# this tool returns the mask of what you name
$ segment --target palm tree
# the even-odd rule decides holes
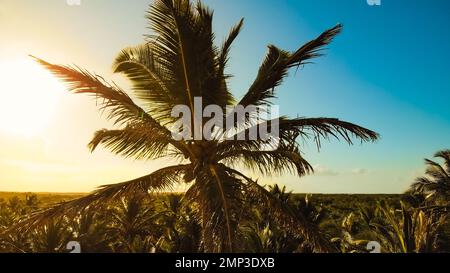
[[[262,206],[260,205],[258,197],[254,200],[246,200],[249,204],[249,208],[245,207],[243,209],[245,213],[242,218],[241,229],[242,238],[245,238],[242,248],[247,252],[258,253],[290,253],[295,251],[301,243],[301,239],[294,236],[298,233],[287,230],[277,224],[277,222],[271,214],[271,208]],[[288,192],[285,186],[281,187],[277,184],[273,185],[269,185],[268,190],[275,200],[276,198],[286,209],[292,210],[291,203],[292,192]]]
[[[309,252],[313,251],[313,246],[309,240],[305,240],[305,238],[299,230],[286,229],[278,224],[276,218],[271,214],[272,208],[262,206],[256,202],[253,206],[252,212],[244,217],[241,226],[243,237],[246,238],[244,245],[245,252],[268,253],[276,253]],[[303,223],[304,227],[308,227],[309,231],[314,233],[318,243],[323,246],[327,246],[328,250],[332,250],[327,238],[318,228],[320,222],[323,218],[324,214],[309,201],[308,197],[297,199],[292,193],[287,191],[285,186],[281,187],[276,184],[268,187],[269,193],[273,196],[273,200],[277,200],[287,215],[292,219]]]
[[[157,240],[161,234],[159,226],[156,222],[159,217],[159,213],[155,211],[154,207],[146,205],[145,202],[149,202],[144,195],[134,195],[129,198],[121,200],[120,205],[113,208],[109,211],[111,216],[112,224],[108,229],[107,233],[112,236],[110,237],[117,236],[118,245],[116,249],[121,252],[148,252],[152,251]]]
[[[367,253],[367,245],[369,242],[369,240],[365,240],[357,239],[351,234],[355,232],[354,231],[356,222],[355,219],[355,215],[353,212],[342,218],[341,227],[341,233],[339,237],[332,238],[331,240],[338,248],[341,253]],[[362,214],[367,211],[362,211],[361,214]]]
[[[18,232],[8,232],[11,226],[20,219],[26,211],[24,209],[23,202],[16,196],[15,196],[6,201],[2,198],[0,198],[0,253],[15,252],[19,253],[32,252],[29,240],[30,235]]]
[[[105,213],[97,211],[93,209],[86,209],[77,217],[70,222],[70,226],[74,237],[73,241],[79,242],[82,247],[82,253],[90,253],[111,252],[112,250],[111,246],[113,240],[117,236],[110,236],[108,226],[108,220],[106,216],[112,216],[106,211]]]
[[[64,217],[60,217],[60,218],[49,221],[44,225],[34,230],[31,240],[32,240],[32,248],[33,252],[47,253],[62,252],[66,251],[65,246],[69,242],[70,234],[67,227],[67,222]]]
[[[203,105],[217,105],[224,109],[229,105],[254,106],[268,106],[276,95],[275,90],[285,79],[290,69],[304,65],[320,55],[322,51],[342,29],[341,25],[335,26],[293,52],[286,51],[271,45],[254,81],[244,96],[239,100],[235,100],[227,85],[230,76],[225,71],[228,62],[231,45],[241,31],[243,20],[233,27],[221,46],[215,46],[212,28],[213,12],[199,2],[195,5],[188,0],[157,0],[151,5],[148,15],[152,32],[143,45],[122,50],[114,62],[114,72],[124,74],[132,83],[136,101],[116,85],[108,83],[101,77],[80,68],[56,65],[36,58],[38,62],[66,82],[70,91],[92,95],[99,100],[100,107],[120,129],[104,129],[96,132],[88,147],[93,151],[101,144],[116,154],[146,160],[165,157],[174,160],[177,164],[160,169],[143,177],[117,184],[102,186],[91,195],[50,208],[44,212],[29,219],[27,225],[32,226],[52,216],[77,212],[84,207],[101,205],[113,200],[136,193],[147,193],[157,191],[167,191],[177,184],[191,183],[184,199],[196,205],[202,228],[202,247],[206,252],[235,251],[238,212],[247,195],[258,196],[280,216],[285,215],[284,207],[257,182],[236,169],[239,165],[260,171],[263,175],[290,172],[302,176],[312,172],[313,168],[302,155],[298,138],[313,139],[320,148],[320,141],[333,137],[342,138],[351,145],[354,138],[364,141],[375,141],[379,134],[360,126],[334,118],[294,118],[282,117],[279,121],[279,148],[268,151],[260,147],[271,144],[261,138],[254,140],[235,140],[238,133],[248,136],[252,129],[264,126],[271,128],[272,121],[267,120],[255,125],[252,119],[247,118],[234,122],[234,140],[177,140],[171,136],[177,121],[170,114],[175,105],[187,105],[194,114],[194,97],[203,97]],[[296,230],[302,230],[311,241],[315,241],[315,234],[305,226],[298,217],[292,219],[288,215],[280,218],[284,225]],[[204,126],[205,120],[199,123],[191,122],[191,133]],[[321,245],[316,245],[316,251],[326,251]]]
[[[434,157],[445,160],[443,165],[442,165],[435,161],[429,159],[425,159],[426,165],[427,163],[426,176],[418,178],[415,183],[411,187],[410,192],[418,194],[424,194],[427,199],[434,201],[442,201],[446,202],[450,201],[450,150],[443,150],[436,153]]]
[[[363,217],[369,227],[375,234],[378,240],[383,247],[382,251],[390,253],[430,253],[438,250],[438,243],[442,226],[446,220],[446,212],[438,209],[425,210],[414,208],[410,208],[401,201],[400,210],[385,204],[378,204],[374,215],[378,216],[371,219]]]
[[[200,251],[200,241],[201,229],[199,224],[191,207],[183,201],[183,196],[179,194],[168,194],[164,199],[162,206],[162,224],[165,230],[164,235],[160,241],[160,245],[161,251],[173,253],[177,252],[186,253],[194,253]]]

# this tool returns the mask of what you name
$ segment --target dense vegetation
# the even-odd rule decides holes
[[[436,152],[435,157],[443,160],[443,164],[429,159],[425,160],[427,167],[425,176],[418,178],[409,191],[401,195],[309,195],[293,194],[276,185],[268,187],[268,192],[273,200],[278,200],[273,205],[280,206],[288,214],[288,219],[301,219],[303,227],[295,230],[279,219],[286,216],[273,214],[273,208],[262,206],[258,197],[243,200],[238,214],[235,233],[239,240],[235,245],[235,252],[277,253],[296,252],[303,253],[317,251],[317,243],[308,234],[315,233],[315,238],[321,238],[320,244],[327,245],[326,252],[368,252],[368,242],[373,241],[380,243],[382,252],[405,253],[436,252],[450,252],[450,222],[448,217],[450,180],[450,149]],[[161,252],[207,252],[202,233],[206,231],[201,226],[202,219],[198,217],[201,208],[198,204],[186,202],[186,195],[171,193],[130,195],[102,205],[83,209],[75,214],[50,217],[42,212],[55,207],[54,202],[65,204],[71,199],[80,200],[80,195],[24,194],[3,193],[0,197],[0,252],[67,252],[66,246],[69,241],[76,241],[80,243],[83,252],[142,252],[146,253]],[[40,216],[45,218],[41,225],[22,225],[30,220]],[[309,232],[304,232],[304,228],[308,228]]]
[[[150,196],[135,196],[104,207],[99,210],[87,209],[74,218],[58,217],[39,227],[26,230],[8,232],[0,238],[0,252],[70,252],[66,248],[68,241],[79,241],[83,252],[129,252],[136,253],[171,252],[202,252],[201,226],[194,212],[196,208],[183,202],[183,194],[173,194],[167,193]],[[450,252],[450,225],[445,216],[447,211],[443,208],[422,209],[423,201],[416,195],[315,195],[291,194],[276,186],[269,190],[282,202],[288,205],[295,215],[307,218],[311,226],[316,228],[333,246],[332,252],[369,252],[367,245],[369,241],[379,241],[383,252]],[[248,207],[243,207],[238,233],[240,237],[239,252],[273,253],[298,252],[304,253],[314,251],[309,242],[302,237],[302,231],[286,230],[278,224],[269,211],[250,201]],[[0,234],[34,211],[47,206],[52,202],[66,201],[79,196],[61,195],[57,196],[29,194],[24,195],[0,194],[8,199],[0,198]]]

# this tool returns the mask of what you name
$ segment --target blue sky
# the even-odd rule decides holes
[[[432,155],[436,150],[450,147],[450,79],[448,75],[450,68],[450,1],[407,1],[397,0],[383,1],[381,6],[370,6],[364,1],[355,0],[341,1],[322,0],[316,1],[250,1],[240,1],[234,5],[212,0],[210,4],[225,13],[216,12],[217,25],[226,25],[232,19],[237,20],[242,13],[246,20],[246,28],[237,43],[231,70],[237,74],[234,88],[241,91],[241,86],[247,86],[265,51],[262,45],[272,43],[283,48],[293,50],[304,42],[337,23],[344,23],[344,31],[328,49],[327,55],[293,75],[279,91],[281,110],[292,115],[311,116],[334,116],[372,128],[381,134],[382,138],[378,143],[349,148],[344,144],[330,143],[320,153],[316,153],[313,144],[305,155],[323,170],[323,175],[305,178],[299,187],[314,191],[345,192],[353,190],[357,192],[399,192],[406,188],[414,177],[421,173],[423,157]],[[296,187],[295,179],[291,178],[288,184]]]
[[[278,89],[280,110],[284,114],[315,117],[321,116],[336,117],[365,126],[380,133],[382,138],[376,143],[351,146],[335,141],[325,144],[319,154],[312,143],[305,143],[305,156],[316,168],[317,174],[299,179],[289,176],[268,178],[266,182],[281,182],[297,192],[392,193],[402,192],[424,170],[423,157],[430,157],[439,149],[450,148],[450,51],[450,0],[382,0],[381,6],[369,6],[365,0],[283,0],[205,0],[215,12],[215,27],[218,43],[227,33],[229,28],[241,18],[245,18],[244,29],[234,45],[228,72],[235,75],[230,85],[236,96],[241,96],[252,82],[269,43],[292,51],[337,23],[344,23],[344,31],[328,48],[327,55],[291,74],[283,86]],[[0,0],[0,64],[7,57],[33,54],[57,63],[74,63],[116,80],[109,69],[112,61],[121,48],[142,42],[143,34],[148,33],[145,12],[151,0],[114,1],[108,0],[83,0],[80,7],[68,6],[64,0]],[[50,145],[55,151],[70,144],[74,149],[84,149],[93,131],[106,124],[98,117],[92,102],[71,97],[62,99],[67,104],[45,134],[47,139],[60,139],[56,129],[60,119],[73,120],[75,128],[82,131],[77,138],[67,137],[65,142],[58,140]],[[25,180],[31,176],[8,177],[24,187],[45,191],[49,188],[61,191],[84,191],[100,184],[108,183],[100,172],[106,169],[99,168],[95,170],[85,169],[86,175],[70,180],[79,182],[91,172],[100,179],[59,190],[57,182],[43,186],[36,182],[30,187]],[[111,159],[117,165],[122,164],[131,178],[147,171],[145,164]],[[77,152],[73,155],[77,159],[67,164],[78,164],[82,170],[83,162],[90,159],[92,167],[107,156]],[[13,188],[0,181],[0,190]],[[54,155],[51,162],[64,161]],[[0,163],[0,169],[8,171],[7,166]],[[83,109],[83,115],[79,115],[78,109]]]

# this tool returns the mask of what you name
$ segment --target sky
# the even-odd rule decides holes
[[[218,44],[240,18],[245,17],[244,28],[233,47],[231,60],[227,72],[234,75],[229,86],[237,97],[242,97],[254,78],[270,43],[287,50],[294,50],[326,29],[342,22],[344,30],[328,48],[325,56],[293,73],[277,91],[279,98],[275,102],[283,115],[313,117],[335,117],[367,127],[380,133],[381,139],[375,143],[366,143],[350,146],[343,142],[333,141],[324,144],[319,152],[312,142],[303,143],[304,156],[315,168],[316,174],[299,178],[291,175],[260,178],[261,183],[279,183],[296,192],[319,193],[402,193],[424,170],[423,158],[431,158],[436,151],[450,147],[450,0],[382,0],[380,6],[369,6],[365,0],[281,0],[206,0],[205,3],[215,10],[214,25]],[[150,33],[145,15],[151,0],[82,0],[79,6],[68,5],[66,0],[0,0],[0,191],[87,192],[101,185],[125,181],[148,173],[170,163],[162,160],[142,162],[113,155],[102,148],[91,154],[86,146],[95,131],[112,126],[102,117],[91,98],[69,94],[62,83],[31,61],[29,54],[60,64],[76,64],[115,82],[127,89],[130,84],[120,76],[111,74],[111,63],[121,49],[142,43],[144,34]]]

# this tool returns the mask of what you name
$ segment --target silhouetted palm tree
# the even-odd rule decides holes
[[[169,194],[164,199],[162,207],[162,217],[163,221],[162,224],[164,227],[165,231],[164,235],[160,241],[160,245],[163,251],[173,253],[175,252],[190,253],[198,252],[201,247],[201,228],[193,210],[186,202],[183,202],[183,196],[179,194]]]
[[[273,217],[271,208],[262,206],[256,198],[255,202],[247,201],[251,205],[243,208],[246,212],[242,218],[241,231],[242,237],[244,238],[242,247],[246,252],[259,253],[279,253],[294,252],[301,243],[301,239],[296,237],[297,233],[288,230],[277,224],[277,220]],[[287,191],[284,185],[281,189],[278,184],[268,186],[268,193],[272,195],[274,200],[279,200],[286,208],[292,210],[290,204],[292,193]],[[251,207],[250,213],[248,212]]]
[[[153,207],[145,203],[149,201],[142,195],[134,195],[129,198],[124,199],[118,206],[116,206],[109,211],[111,218],[112,224],[108,229],[108,233],[112,236],[116,236],[118,244],[115,249],[115,251],[122,252],[152,252],[158,239],[161,235],[157,221],[159,214]]]
[[[309,229],[306,222],[285,212],[285,207],[254,180],[236,170],[235,166],[243,166],[269,174],[290,172],[302,176],[313,171],[312,167],[303,157],[297,138],[312,138],[320,148],[320,141],[331,137],[340,138],[351,144],[353,136],[362,141],[374,141],[379,137],[375,132],[351,123],[332,118],[280,118],[279,128],[280,134],[278,147],[269,151],[263,148],[274,144],[260,137],[256,140],[206,140],[184,141],[171,137],[177,120],[170,114],[175,105],[187,105],[192,113],[190,119],[194,120],[194,97],[202,97],[204,106],[217,105],[225,110],[227,105],[256,106],[268,106],[276,95],[275,90],[283,81],[291,68],[297,68],[321,55],[321,51],[342,29],[341,25],[335,26],[293,52],[286,51],[271,45],[254,81],[241,100],[235,100],[227,85],[227,81],[231,76],[224,72],[228,62],[231,45],[240,32],[243,24],[242,20],[234,27],[221,46],[215,46],[212,28],[213,13],[200,2],[194,5],[188,0],[155,0],[147,14],[153,32],[143,45],[123,50],[114,62],[114,72],[124,74],[131,82],[139,104],[115,84],[109,84],[101,77],[76,67],[60,66],[36,59],[45,67],[66,82],[72,92],[89,94],[99,99],[100,109],[109,112],[108,118],[122,129],[103,130],[97,131],[89,146],[94,151],[100,143],[114,153],[139,159],[171,158],[179,163],[156,171],[148,175],[126,182],[103,186],[90,195],[49,209],[43,214],[29,219],[26,224],[33,225],[52,216],[76,212],[85,207],[97,205],[139,192],[166,191],[181,183],[192,183],[184,197],[198,207],[198,214],[202,227],[202,244],[205,252],[234,251],[238,212],[246,195],[258,196],[274,213],[283,224],[303,233],[315,246],[317,251],[325,251],[313,230]],[[235,134],[249,135],[252,129],[264,126],[271,128],[273,121],[267,120],[257,124],[249,117],[234,122]],[[190,131],[194,132],[204,126],[205,120],[198,123],[192,122]]]
[[[333,249],[331,245],[329,245],[329,240],[325,234],[319,229],[319,225],[325,214],[320,209],[315,207],[309,200],[307,195],[304,199],[294,200],[292,193],[287,191],[284,185],[281,189],[278,184],[274,185],[269,187],[269,191],[273,196],[272,200],[278,200],[278,204],[284,213],[281,217],[285,217],[288,216],[288,219],[303,223],[303,229],[307,228],[308,232],[315,234],[315,243],[326,247],[328,251],[332,251]],[[302,230],[289,229],[287,233],[283,230],[285,238],[281,238],[277,243],[278,246],[286,246],[278,250],[284,252],[310,252],[314,250],[314,246],[308,238],[302,234]],[[280,233],[271,223],[273,233],[276,235]],[[273,217],[271,214],[271,209],[269,206],[268,213],[268,217]],[[291,249],[294,244],[295,249],[291,251]]]
[[[426,176],[418,178],[414,184],[411,187],[410,191],[413,193],[418,193],[426,195],[427,199],[435,201],[442,201],[446,202],[450,201],[450,150],[444,150],[436,153],[434,157],[445,160],[443,165],[429,159],[424,159],[427,165]]]

